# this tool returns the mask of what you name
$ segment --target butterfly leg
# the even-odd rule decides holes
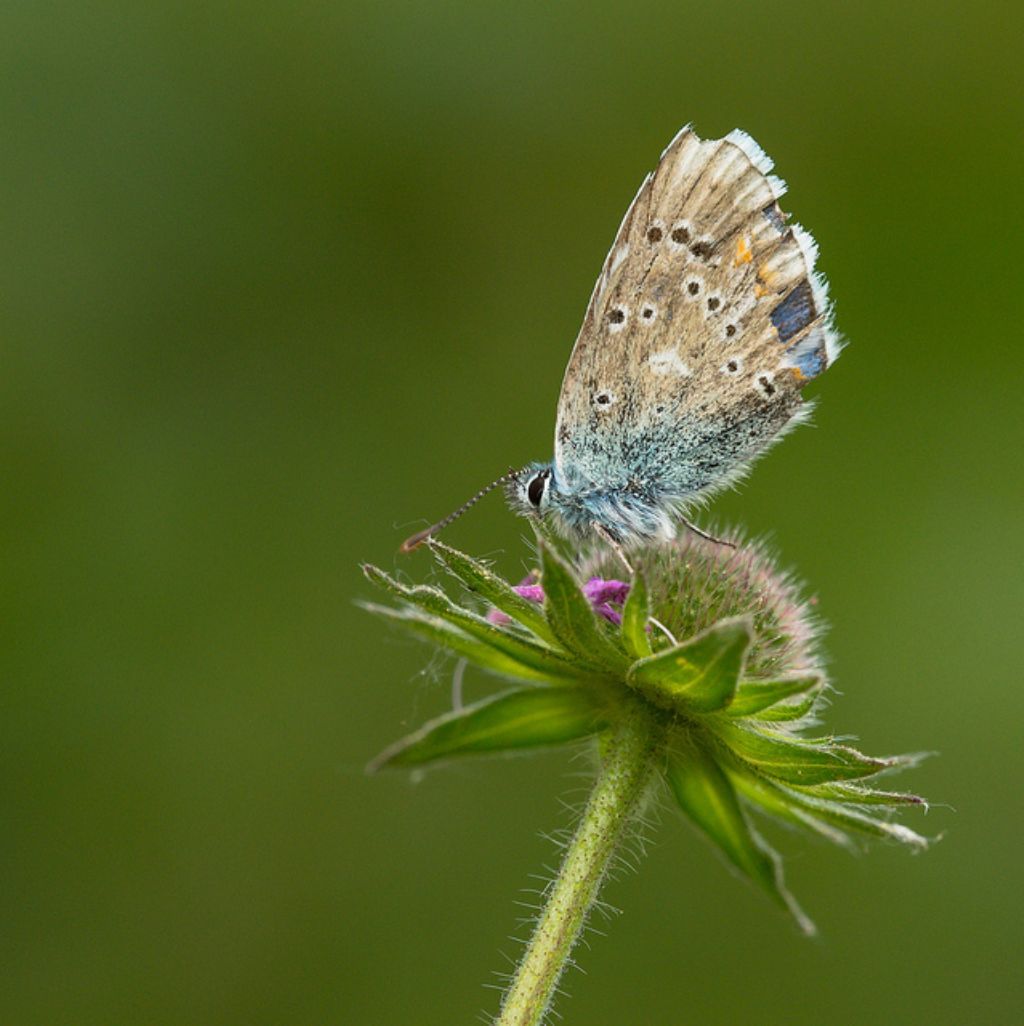
[[[634,570],[627,558],[620,544],[603,525],[596,521],[592,521],[591,525],[596,534],[611,547],[631,577],[634,575]]]
[[[735,549],[737,546],[733,543],[726,540],[715,537],[703,531],[694,524],[681,516],[680,521],[691,531],[702,538],[716,544]]]

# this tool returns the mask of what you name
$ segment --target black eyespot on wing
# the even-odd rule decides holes
[[[608,317],[609,322],[615,324],[621,324],[625,319],[625,313],[623,309],[619,307],[615,307],[609,312]]]
[[[689,242],[690,234],[688,230],[683,226],[679,226],[672,231],[671,238],[678,244],[685,244]]]
[[[661,228],[655,225],[650,227],[647,233],[647,238],[649,242],[654,243],[660,242],[663,236],[663,233]]]

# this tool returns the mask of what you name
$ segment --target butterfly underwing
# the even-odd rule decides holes
[[[834,362],[843,344],[834,327],[825,279],[814,270],[818,247],[811,236],[777,206],[786,185],[771,173],[772,161],[749,135],[737,129],[722,139],[702,141],[688,125],[670,142],[628,209],[595,286],[563,380],[558,406],[553,460],[508,472],[443,520],[409,538],[402,547],[407,552],[444,527],[494,487],[504,484],[512,508],[538,521],[542,531],[580,540],[598,535],[617,547],[648,539],[672,537],[689,510],[741,477],[755,459],[809,413],[800,391]]]
[[[737,129],[721,140],[701,141],[688,125],[676,135],[630,205],[596,284],[566,370],[558,405],[554,460],[518,471],[506,484],[513,506],[570,536],[594,532],[622,544],[655,537],[671,537],[687,509],[738,479],[757,456],[807,415],[800,389],[834,362],[840,348],[823,279],[814,269],[818,246],[799,225],[789,225],[777,202],[786,185],[771,173],[772,163],[751,137]]]

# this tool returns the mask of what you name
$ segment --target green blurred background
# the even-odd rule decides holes
[[[874,751],[939,750],[901,783],[944,804],[911,824],[945,840],[920,858],[884,847],[861,859],[782,833],[791,884],[823,933],[808,943],[756,893],[736,882],[683,822],[665,815],[641,872],[614,881],[606,897],[625,911],[584,949],[561,1008],[569,1024],[1013,1023],[1022,1016],[1020,855],[1022,515],[1021,6],[1002,3],[627,3],[35,3],[4,4],[0,41],[4,623],[0,861],[0,1021],[6,1024],[461,1024],[496,1008],[495,972],[508,970],[522,891],[555,855],[541,833],[567,824],[561,800],[579,798],[581,764],[567,753],[460,765],[424,779],[363,776],[365,760],[448,701],[447,666],[353,605],[372,594],[356,570],[360,559],[428,577],[429,558],[395,556],[399,540],[513,464],[550,455],[557,387],[591,287],[624,208],[663,146],[686,120],[710,138],[742,125],[768,150],[792,188],[784,206],[815,232],[850,349],[819,384],[816,426],[790,436],[714,514],[768,535],[819,596],[838,688],[829,723]],[[518,575],[527,556],[523,528],[493,496],[451,531],[448,540]]]

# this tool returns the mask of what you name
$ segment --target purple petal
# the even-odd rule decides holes
[[[583,592],[597,614],[616,625],[621,624],[621,613],[613,606],[621,606],[625,601],[630,589],[629,583],[611,579],[604,579],[593,577],[583,585]],[[524,583],[513,587],[515,591],[522,597],[539,604],[544,602],[543,588],[538,584]],[[487,614],[488,621],[500,625],[510,624],[512,620],[508,615],[496,609],[491,609]]]
[[[513,590],[517,592],[520,596],[539,604],[544,602],[544,594],[541,585],[537,584],[523,584],[514,586]]]
[[[595,577],[590,579],[583,587],[583,592],[591,603],[595,606],[611,602],[620,605],[626,601],[630,588],[629,583],[612,579],[608,580]]]
[[[541,586],[537,584],[528,584],[524,583],[513,587],[514,591],[527,600],[541,604],[544,600],[544,594]],[[488,611],[486,618],[489,622],[499,625],[506,625],[512,623],[512,618],[500,610],[493,608]]]
[[[621,625],[621,614],[609,604],[605,603],[606,604],[596,605],[594,607],[596,613],[608,620],[615,625]]]
[[[625,601],[630,589],[629,583],[611,579],[603,579],[595,577],[590,579],[583,587],[583,592],[594,608],[596,613],[616,625],[621,624],[621,612],[613,606],[621,606]]]

